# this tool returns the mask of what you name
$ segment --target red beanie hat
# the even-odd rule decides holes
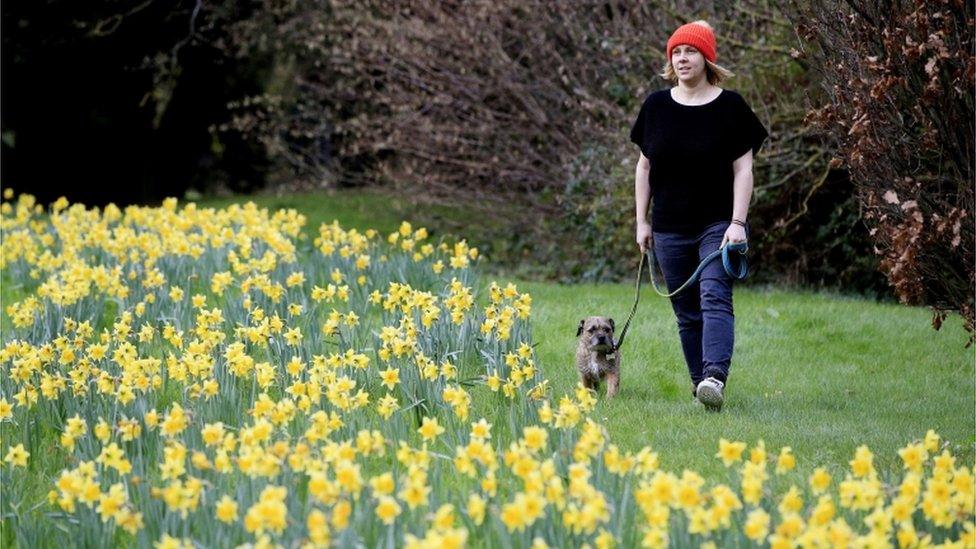
[[[691,45],[699,50],[707,60],[713,63],[716,62],[716,40],[713,31],[706,21],[696,21],[681,26],[672,34],[667,43],[667,54],[669,61],[673,50],[676,46],[683,44]]]

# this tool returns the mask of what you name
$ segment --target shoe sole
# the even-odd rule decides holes
[[[724,402],[724,397],[720,391],[712,387],[707,386],[699,387],[697,395],[699,400],[711,411],[719,412],[720,411]]]

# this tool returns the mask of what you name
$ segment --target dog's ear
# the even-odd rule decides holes
[[[608,321],[610,325],[612,331],[615,331],[615,323],[613,319],[612,318],[608,318]]]
[[[584,327],[585,321],[585,319],[581,320],[580,320],[576,334],[578,338],[582,333]]]

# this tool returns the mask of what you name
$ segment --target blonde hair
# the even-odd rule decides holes
[[[706,78],[710,84],[715,85],[723,80],[736,76],[732,71],[705,59],[706,73]],[[666,63],[659,75],[673,84],[677,84],[678,78],[670,59]]]
[[[715,85],[724,80],[735,76],[733,72],[717,64],[705,59],[706,71],[706,78],[710,84]],[[669,81],[673,84],[677,84],[678,76],[669,57],[659,76]],[[693,24],[701,25],[714,32],[712,27],[706,20],[695,20]]]

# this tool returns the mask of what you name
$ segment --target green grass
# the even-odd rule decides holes
[[[602,398],[594,414],[606,424],[612,439],[623,448],[634,449],[649,443],[659,452],[664,468],[681,471],[685,467],[707,474],[724,468],[715,457],[720,437],[751,443],[763,438],[770,452],[789,445],[797,456],[798,470],[809,470],[818,465],[846,466],[858,445],[866,444],[875,452],[878,469],[899,470],[898,448],[934,429],[952,443],[958,464],[973,464],[976,398],[973,350],[964,348],[967,335],[956,317],[937,332],[930,327],[927,309],[883,304],[831,294],[744,287],[735,290],[736,342],[724,409],[715,415],[692,403],[689,380],[670,303],[646,288],[622,350],[621,392],[611,401]],[[577,323],[588,315],[612,316],[621,327],[633,302],[632,285],[564,285],[516,281],[520,289],[533,295],[533,338],[542,368],[557,395],[570,390],[578,382],[574,361]]]
[[[191,200],[202,207],[224,208],[231,204],[252,201],[260,207],[272,210],[293,208],[306,216],[307,220],[304,233],[312,237],[317,236],[319,226],[337,219],[342,227],[364,230],[372,228],[384,233],[393,232],[404,219],[414,222],[421,220],[432,221],[441,226],[457,227],[464,219],[464,212],[460,212],[455,208],[436,204],[421,197],[407,196],[379,188],[364,188],[348,190],[327,190],[278,196],[271,193],[222,197],[208,197],[198,200]],[[434,234],[434,227],[427,227]]]

